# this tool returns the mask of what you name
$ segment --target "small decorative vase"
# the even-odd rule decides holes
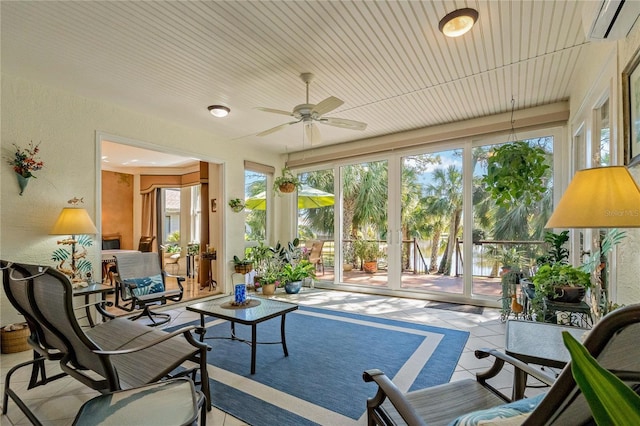
[[[22,196],[25,189],[28,183],[30,178],[26,177],[24,177],[20,174],[16,173],[20,189],[20,191],[19,195]]]
[[[273,284],[262,284],[262,294],[265,295],[273,295],[275,292],[276,287],[275,283],[271,283]]]
[[[288,294],[298,294],[301,289],[302,285],[302,281],[293,281],[295,282],[290,282],[285,284],[285,292]]]

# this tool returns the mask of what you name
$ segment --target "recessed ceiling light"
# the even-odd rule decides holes
[[[220,105],[213,105],[208,107],[209,112],[214,116],[219,118],[226,117],[230,112],[230,108]]]
[[[439,24],[439,29],[445,36],[452,37],[457,37],[464,34],[470,30],[478,19],[478,13],[475,9],[467,8],[463,8],[454,11],[448,14],[443,18],[441,20]]]

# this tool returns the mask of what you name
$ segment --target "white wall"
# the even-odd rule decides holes
[[[576,74],[571,91],[570,108],[571,112],[569,140],[581,124],[585,124],[587,137],[594,126],[594,116],[593,112],[604,93],[610,93],[610,111],[612,130],[612,164],[624,164],[624,154],[623,105],[621,73],[640,46],[640,24],[636,23],[626,40],[609,42],[590,43],[584,50],[577,68],[581,71]],[[627,229],[627,237],[617,248],[613,258],[611,280],[611,289],[612,301],[623,304],[640,303],[640,229]],[[630,169],[636,181],[640,183],[640,165]]]
[[[282,163],[280,156],[243,149],[241,144],[217,140],[210,134],[99,101],[78,96],[3,73],[1,88],[1,142],[2,166],[0,170],[0,259],[54,265],[50,259],[58,238],[48,234],[60,211],[72,197],[84,198],[84,205],[95,222],[99,201],[97,197],[98,162],[96,156],[96,132],[99,131],[182,151],[185,156],[202,157],[207,160],[218,159],[225,166],[225,192],[222,197],[226,199],[228,194],[244,194],[244,159],[273,165],[279,170]],[[13,153],[13,142],[24,148],[31,141],[41,144],[40,158],[44,161],[44,168],[36,173],[37,178],[31,180],[23,196],[19,196],[15,174],[4,159]],[[237,220],[230,220],[224,228],[226,246],[218,249],[219,256],[218,267],[230,270],[229,262],[234,254],[243,250],[244,224]],[[1,296],[0,325],[20,320],[4,296]],[[89,254],[95,271],[100,272],[99,244],[95,244]],[[222,200],[220,207],[227,210],[226,201]],[[231,273],[221,273],[227,281]],[[240,215],[226,215],[233,219]]]

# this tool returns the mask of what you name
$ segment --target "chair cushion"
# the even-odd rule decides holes
[[[463,415],[451,422],[449,426],[471,426],[497,424],[504,425],[508,424],[521,424],[530,412],[534,410],[543,398],[545,394],[541,394],[534,397],[523,399],[484,410],[480,410]],[[516,419],[516,423],[511,421]]]
[[[138,297],[151,294],[164,292],[165,287],[162,275],[158,273],[158,275],[140,278],[124,279],[125,289],[129,289],[134,296]]]

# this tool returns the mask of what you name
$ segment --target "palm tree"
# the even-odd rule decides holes
[[[462,212],[462,174],[459,168],[454,165],[451,165],[445,169],[437,169],[433,171],[431,183],[427,188],[427,192],[434,197],[432,202],[437,206],[436,211],[442,211],[449,219],[447,244],[445,252],[437,272],[449,275],[451,271],[451,263],[455,246],[456,239],[460,229],[460,223]]]

